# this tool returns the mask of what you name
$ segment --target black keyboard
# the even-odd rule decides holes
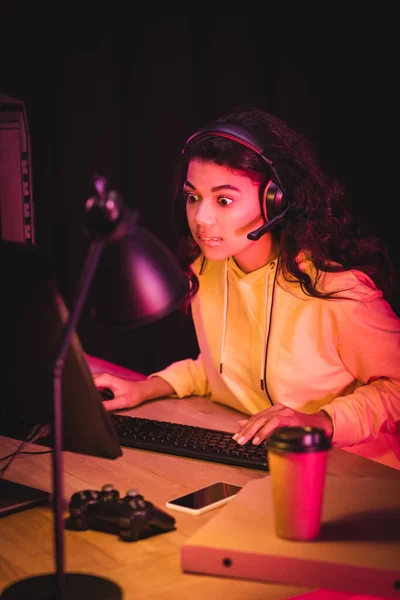
[[[169,422],[109,413],[121,445],[134,448],[142,449],[185,457],[249,468],[268,471],[267,451],[264,444],[254,445],[250,442],[242,446],[232,439],[233,434],[229,432]]]

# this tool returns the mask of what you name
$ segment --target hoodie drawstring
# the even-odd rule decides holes
[[[272,314],[274,300],[276,280],[278,269],[279,258],[277,261],[273,261],[270,266],[265,275],[264,298],[262,313],[261,333],[260,344],[260,357],[262,357],[260,368],[260,387],[266,394],[272,404],[267,388],[266,379],[266,370],[267,354],[271,328]],[[228,302],[229,294],[229,282],[228,259],[226,259],[224,269],[224,288],[223,313],[220,358],[220,373],[222,374],[223,370],[224,354],[226,334],[227,324]],[[273,281],[271,293],[271,299],[269,311],[267,311],[268,287],[269,289],[270,271],[274,269]]]

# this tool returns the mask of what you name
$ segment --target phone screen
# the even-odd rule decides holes
[[[167,503],[167,506],[171,508],[180,508],[188,512],[204,512],[205,509],[220,505],[224,503],[242,489],[241,486],[224,482],[218,482],[172,500]]]

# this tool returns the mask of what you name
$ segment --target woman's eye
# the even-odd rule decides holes
[[[188,192],[186,192],[185,195],[186,203],[193,204],[198,201],[198,196],[195,195],[195,194]]]
[[[233,201],[232,199],[225,197],[221,197],[218,200],[218,202],[221,206],[226,207],[224,206],[229,206]]]

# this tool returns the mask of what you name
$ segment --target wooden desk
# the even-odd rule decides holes
[[[180,565],[180,545],[216,513],[212,511],[197,517],[174,511],[177,527],[175,531],[137,542],[121,542],[117,536],[94,531],[80,532],[65,531],[66,571],[88,573],[109,578],[122,588],[125,600],[180,600],[215,599],[229,596],[229,600],[280,599],[307,593],[309,589],[182,573]],[[266,476],[264,472],[132,449],[124,448],[122,457],[113,461],[64,452],[64,490],[67,503],[74,492],[85,489],[100,489],[104,483],[113,483],[123,496],[128,488],[136,488],[150,501],[160,508],[171,498],[219,480],[245,485],[249,480]],[[53,535],[52,513],[50,507],[42,506],[20,512],[0,519],[0,592],[12,582],[34,575],[54,572]],[[141,416],[235,431],[239,415],[234,411],[201,398],[185,399],[166,399],[149,402],[126,413]],[[400,471],[334,448],[330,453],[328,470],[330,474],[400,479]],[[23,455],[17,458],[7,471],[6,478],[27,485],[51,491],[51,454]],[[0,436],[0,456],[4,456],[16,449],[19,442]],[[340,599],[350,597],[346,594],[318,591],[318,598]],[[47,449],[34,444],[23,449],[37,451]]]

